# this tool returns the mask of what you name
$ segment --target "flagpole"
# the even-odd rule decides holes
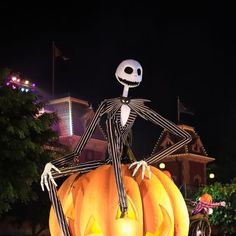
[[[54,86],[55,72],[55,44],[53,40],[52,45],[52,96],[54,96]]]
[[[180,122],[180,117],[179,104],[179,95],[177,98],[177,119],[178,125]]]

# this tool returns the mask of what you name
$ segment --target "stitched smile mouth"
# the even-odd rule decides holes
[[[122,80],[119,76],[118,79],[118,80],[123,83],[129,86],[137,86],[141,83],[140,82],[136,82],[130,81],[123,79]]]

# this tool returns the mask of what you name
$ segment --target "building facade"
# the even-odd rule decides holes
[[[183,147],[167,157],[163,160],[155,164],[158,168],[161,163],[164,168],[169,171],[174,181],[179,188],[183,188],[185,192],[186,191],[190,191],[201,186],[206,185],[207,181],[207,173],[206,168],[208,163],[213,161],[216,159],[209,157],[204,147],[199,135],[198,135],[193,127],[183,124],[178,126],[183,129],[189,133],[192,137],[192,141]],[[178,141],[178,137],[177,137],[166,130],[164,130],[161,135],[152,153],[156,153],[170,146]]]
[[[54,126],[53,129],[57,131],[59,135],[59,142],[65,145],[72,151],[74,150],[80,139],[93,117],[95,113],[94,111],[87,101],[69,96],[65,97],[51,100],[45,105],[45,110],[57,113],[59,120]],[[102,130],[98,125],[95,130],[85,147],[80,157],[80,162],[84,162],[94,160],[102,160],[105,158],[107,146],[107,142]]]

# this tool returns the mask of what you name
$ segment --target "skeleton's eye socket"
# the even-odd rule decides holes
[[[141,69],[139,67],[137,70],[137,73],[140,77],[141,73]]]
[[[133,68],[129,67],[127,67],[124,69],[125,73],[130,74],[132,74],[133,70]]]

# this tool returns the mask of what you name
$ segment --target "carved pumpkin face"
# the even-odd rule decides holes
[[[125,217],[121,218],[121,213],[119,207],[119,203],[113,167],[109,165],[104,165],[95,170],[76,178],[77,175],[72,175],[63,183],[58,192],[66,218],[73,236],[132,236],[177,235],[188,236],[189,218],[187,208],[184,200],[179,190],[171,179],[161,171],[151,166],[152,175],[151,179],[146,178],[142,181],[141,176],[141,170],[139,170],[136,177],[131,177],[132,173],[126,165],[122,165],[122,175],[128,202],[128,211]],[[60,231],[53,208],[50,212],[49,225],[51,236],[56,236],[60,235]]]

